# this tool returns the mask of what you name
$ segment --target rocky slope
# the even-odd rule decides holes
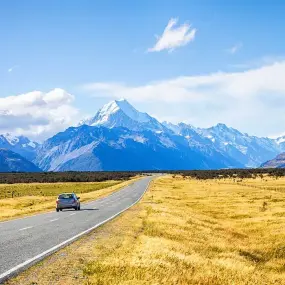
[[[285,152],[283,153],[282,153],[277,156],[273,159],[266,162],[261,165],[261,167],[266,168],[285,168]]]
[[[41,171],[36,165],[29,161],[27,159],[16,153],[7,149],[0,149],[0,172],[37,172]]]

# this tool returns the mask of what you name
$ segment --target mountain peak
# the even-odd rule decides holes
[[[215,128],[224,129],[228,129],[227,125],[226,125],[222,123],[218,123],[215,127],[214,125]]]
[[[113,100],[106,104],[99,110],[95,116],[89,119],[81,121],[80,124],[81,125],[85,124],[93,126],[102,125],[109,127],[112,127],[120,125],[125,126],[121,122],[126,120],[130,120],[136,123],[145,123],[150,122],[151,118],[148,114],[140,112],[133,107],[126,99],[120,99],[118,100]]]
[[[113,108],[113,112],[119,111],[117,109],[117,108],[120,110],[131,119],[140,123],[148,122],[150,120],[149,116],[145,113],[140,112],[136,109],[125,99],[121,99],[110,102],[109,104],[106,104]],[[104,107],[101,109],[102,110]]]
[[[10,143],[8,144],[14,145],[18,143],[19,141],[19,137],[15,136],[10,133],[6,133],[1,135]]]

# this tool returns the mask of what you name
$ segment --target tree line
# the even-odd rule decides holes
[[[124,171],[120,172],[116,171],[81,172],[72,171],[66,172],[50,172],[28,173],[19,173],[15,172],[7,173],[0,173],[0,184],[29,183],[46,183],[69,182],[100,182],[110,180],[127,180],[137,175],[155,173],[166,173],[176,175],[181,175],[185,177],[189,177],[199,179],[210,179],[233,178],[251,178],[262,177],[265,175],[276,177],[281,177],[285,176],[285,169],[274,168],[270,169],[260,168],[254,169],[231,169],[209,170],[170,170],[130,171]]]
[[[175,175],[179,174],[185,177],[189,177],[203,180],[204,179],[212,179],[233,178],[238,178],[242,179],[247,178],[252,178],[261,177],[261,178],[265,175],[271,176],[272,177],[276,177],[276,178],[285,176],[285,169],[274,168],[270,169],[262,168],[257,168],[253,169],[231,169],[209,170],[194,170],[184,171],[186,170],[178,171],[170,171],[168,172]]]
[[[0,184],[28,183],[47,183],[68,182],[99,182],[111,180],[126,180],[139,174],[139,172],[79,172],[71,171],[69,172],[48,172],[30,173],[22,172],[0,173]]]

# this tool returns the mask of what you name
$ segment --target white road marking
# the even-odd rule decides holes
[[[83,205],[88,205],[89,203],[98,202],[100,203],[102,201],[103,203],[105,199],[111,197],[119,192],[123,189],[127,187],[132,186],[134,182],[133,182],[129,185],[125,186],[121,186],[121,187],[117,189],[111,194],[105,197],[100,198],[92,201],[93,200],[80,204]],[[33,217],[50,214],[54,214],[54,211],[51,211],[47,212],[41,213],[25,216],[26,217],[14,218],[4,221],[0,221],[0,225],[2,224],[11,222],[20,220],[27,219]],[[139,179],[138,181],[140,181]]]
[[[42,259],[46,256],[53,253],[54,252],[67,245],[84,235],[88,233],[109,221],[113,219],[139,202],[147,190],[149,186],[149,185],[152,180],[150,180],[147,185],[141,196],[134,203],[117,213],[103,221],[86,230],[59,244],[35,256],[16,266],[1,274],[0,275],[0,282],[2,282],[6,280],[11,276],[21,269],[36,261],[38,261]]]
[[[55,219],[50,220],[50,222],[53,222],[59,220],[59,218]]]
[[[28,226],[30,227],[27,227],[19,229],[19,231],[27,230],[28,229],[33,228],[33,226]]]
[[[72,216],[76,214],[77,213],[72,213],[68,216]]]
[[[39,216],[41,215],[54,214],[54,211],[52,211],[48,212],[40,213],[36,214],[27,216],[19,218],[10,219],[10,220],[2,221],[1,220],[0,225],[2,224],[16,221],[26,219],[33,217]]]

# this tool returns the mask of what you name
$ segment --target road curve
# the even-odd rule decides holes
[[[147,189],[149,184],[153,177],[146,177],[104,198],[89,202],[81,205],[81,211],[67,210],[60,212],[50,212],[19,219],[4,222],[0,222],[0,285],[9,278],[17,274],[38,261],[76,240],[80,237],[112,219],[132,206],[139,201]]]

